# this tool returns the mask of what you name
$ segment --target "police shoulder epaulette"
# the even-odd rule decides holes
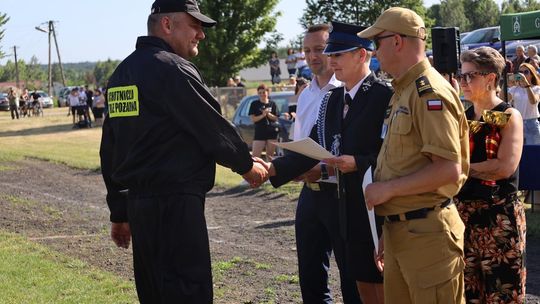
[[[416,85],[419,97],[423,96],[425,94],[434,92],[432,87],[429,81],[426,76],[422,76],[416,80]]]
[[[378,79],[376,82],[376,83],[388,88],[393,89],[393,88],[390,82],[386,80],[382,79]]]

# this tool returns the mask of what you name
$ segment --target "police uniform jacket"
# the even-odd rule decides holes
[[[428,153],[461,164],[461,176],[457,182],[445,185],[433,191],[411,195],[395,197],[376,207],[376,214],[384,216],[398,214],[421,208],[430,208],[457,194],[467,177],[469,166],[469,155],[468,126],[463,106],[457,94],[450,84],[430,65],[429,61],[425,59],[415,65],[399,78],[392,81],[395,92],[391,101],[391,108],[384,122],[386,131],[383,145],[377,160],[377,168],[375,174],[375,181],[386,181],[415,173],[430,163]]]
[[[214,182],[216,162],[240,174],[248,172],[253,165],[248,148],[234,128],[221,114],[219,104],[209,91],[195,65],[175,54],[170,46],[159,37],[138,37],[135,51],[118,66],[109,80],[107,95],[109,113],[105,120],[100,152],[102,172],[107,189],[107,202],[111,211],[111,222],[127,222],[126,199],[119,191],[127,189],[131,192],[147,192],[153,194],[184,193],[202,196],[212,188]]]
[[[371,237],[364,199],[361,185],[366,168],[376,164],[376,158],[382,143],[381,130],[384,117],[392,92],[389,84],[378,79],[372,73],[363,82],[351,103],[347,115],[343,119],[344,97],[344,87],[335,88],[329,91],[322,102],[319,111],[319,118],[311,133],[310,137],[335,155],[353,155],[355,160],[358,171],[340,175],[340,211],[340,230],[345,224],[347,232],[341,234],[345,237],[352,231],[365,231],[360,237],[362,241],[371,241]],[[318,163],[318,161],[295,153],[291,153],[272,161],[278,174],[270,179],[273,185],[277,187],[304,173]]]

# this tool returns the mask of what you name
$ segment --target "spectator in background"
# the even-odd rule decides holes
[[[245,84],[242,83],[241,78],[239,75],[234,77],[234,81],[237,87],[245,87]]]
[[[281,81],[280,75],[281,75],[280,65],[280,61],[278,57],[276,52],[272,52],[271,54],[271,58],[269,60],[271,79],[272,84],[279,84]]]
[[[534,45],[529,45],[527,48],[527,53],[528,57],[525,61],[525,62],[530,64],[537,69],[539,68],[540,58],[539,54],[538,56],[538,51],[536,46]]]
[[[18,95],[15,90],[11,87],[8,92],[8,97],[9,107],[11,114],[12,120],[16,119],[15,118],[19,119],[19,109],[18,111],[19,105],[19,99]]]
[[[23,91],[23,94],[20,96],[19,103],[20,114],[24,117],[27,115],[27,110],[30,99],[30,97],[28,89],[25,88]]]
[[[296,73],[296,57],[292,48],[289,48],[287,51],[287,58],[285,62],[287,65],[289,76],[294,76]]]
[[[519,66],[518,73],[514,75],[514,84],[516,85],[508,89],[508,98],[511,104],[520,112],[523,119],[523,133],[525,141],[525,144],[540,144],[540,127],[538,119],[540,115],[539,114],[538,105],[540,98],[540,78],[531,64],[524,63]]]
[[[264,148],[266,151],[266,156],[267,160],[271,160],[275,151],[275,145],[271,144],[276,142],[279,131],[279,126],[278,119],[279,115],[277,111],[277,105],[269,99],[269,90],[267,86],[263,84],[258,86],[257,91],[259,99],[252,102],[250,106],[249,113],[250,116],[255,125],[255,130],[254,139],[252,145],[252,155],[256,157],[260,157]]]
[[[305,74],[304,70],[307,69],[309,69],[308,66],[306,59],[305,54],[302,48],[299,48],[297,52],[296,54],[295,52],[296,62],[297,76],[300,77],[305,77],[304,74]]]
[[[94,117],[95,124],[98,126],[102,126],[103,124],[103,114],[105,106],[105,99],[100,89],[96,89],[95,94],[93,98],[92,109]]]
[[[460,79],[465,98],[474,104],[466,111],[467,120],[471,121],[469,131],[470,167],[468,179],[454,200],[465,226],[464,248],[466,265],[464,270],[466,303],[524,303],[526,274],[525,265],[525,215],[523,205],[519,200],[517,193],[517,169],[521,156],[523,141],[522,119],[520,113],[498,97],[496,92],[505,64],[504,58],[495,50],[489,47],[482,47],[466,51],[461,56],[462,69]]]
[[[288,112],[283,114],[284,118],[293,121],[289,129],[289,131],[288,138],[292,140],[294,138],[294,134],[296,115],[298,99],[303,90],[309,85],[309,81],[303,77],[299,77],[301,78],[296,79],[295,89],[295,93],[292,104],[289,104],[288,111]]]
[[[88,121],[91,125],[90,111],[91,112],[93,108],[93,96],[94,92],[93,91],[88,89],[88,86],[85,86],[86,96],[86,104],[87,108],[85,110],[87,114],[88,120]],[[95,117],[94,118],[95,120]]]
[[[77,88],[73,88],[68,96],[68,102],[69,106],[68,111],[68,117],[71,113],[72,116],[73,124],[74,126],[76,122],[77,108],[79,107],[80,101],[79,95],[79,91]]]
[[[233,78],[228,78],[226,86],[229,87],[236,87],[236,83],[235,83]]]
[[[522,63],[524,63],[527,58],[525,54],[525,50],[523,45],[520,45],[516,47],[516,57],[512,61],[513,71],[514,73],[518,73],[519,68]]]
[[[306,79],[302,77],[296,79],[295,88],[295,96],[299,96],[304,89],[309,85],[309,81]],[[297,97],[294,99],[297,100]]]
[[[297,80],[296,76],[293,75],[289,77],[288,84],[290,86],[296,86]]]

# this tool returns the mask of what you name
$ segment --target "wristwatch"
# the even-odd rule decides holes
[[[320,166],[321,170],[321,180],[325,180],[329,179],[329,173],[328,175],[327,165],[323,163],[322,162]]]

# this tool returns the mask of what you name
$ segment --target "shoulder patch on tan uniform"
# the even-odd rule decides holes
[[[434,92],[433,91],[433,89],[429,81],[426,76],[422,76],[416,80],[416,85],[418,93],[418,94],[420,97],[424,95],[425,94]]]
[[[442,111],[443,107],[443,103],[441,99],[431,99],[426,101],[427,109],[429,111]]]

